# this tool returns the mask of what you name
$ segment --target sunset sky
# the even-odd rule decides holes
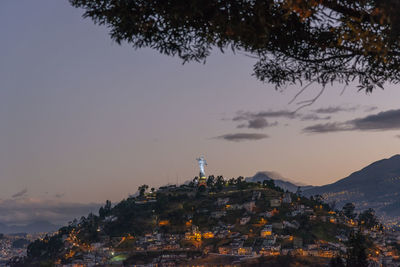
[[[300,89],[300,84],[277,92],[272,85],[261,83],[251,75],[255,60],[241,54],[214,52],[205,64],[191,63],[183,65],[180,59],[166,56],[149,49],[135,50],[125,44],[119,46],[110,39],[106,28],[94,25],[91,20],[82,18],[83,11],[70,6],[67,0],[1,0],[0,5],[0,111],[0,203],[56,200],[60,202],[98,203],[107,200],[118,201],[137,191],[138,186],[145,183],[153,187],[189,180],[199,173],[195,158],[203,154],[208,162],[206,174],[222,175],[227,178],[253,175],[258,171],[275,171],[290,179],[306,184],[319,185],[330,183],[342,178],[374,161],[391,156],[400,152],[400,91],[397,85],[386,85],[384,91],[378,89],[370,95],[357,91],[356,84],[349,85],[341,96],[343,85],[328,86],[316,103],[293,114],[298,105],[288,103]],[[299,97],[299,101],[309,99],[317,94],[322,86],[314,85]]]

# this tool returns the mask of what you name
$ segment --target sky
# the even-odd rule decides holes
[[[334,182],[375,161],[400,153],[400,92],[397,85],[385,84],[385,90],[377,90],[368,95],[357,91],[356,84],[349,85],[342,95],[343,85],[328,86],[317,102],[292,114],[300,105],[288,103],[300,89],[300,84],[276,91],[273,85],[260,82],[252,74],[253,59],[242,54],[222,53],[214,51],[205,64],[189,63],[183,65],[179,58],[169,57],[149,49],[135,50],[127,44],[118,45],[111,40],[106,27],[96,25],[89,19],[82,19],[83,10],[75,9],[65,0],[1,0],[0,5],[0,87],[0,206],[12,203],[82,203],[102,203],[107,199],[118,201],[136,192],[138,186],[145,184],[156,187],[169,183],[181,183],[198,175],[197,157],[203,154],[208,163],[206,174],[222,175],[227,178],[253,175],[259,171],[275,171],[292,180],[311,185],[321,185]],[[298,97],[298,101],[312,99],[322,87],[314,84]]]

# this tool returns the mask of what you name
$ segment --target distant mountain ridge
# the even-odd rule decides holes
[[[37,222],[33,222],[26,225],[7,225],[3,223],[0,223],[0,233],[6,234],[21,233],[28,233],[30,234],[35,233],[50,232],[55,231],[61,227],[62,226],[56,225],[55,225],[47,221],[35,221]]]
[[[347,177],[340,180],[334,183],[322,186],[315,187],[302,191],[305,196],[317,195],[322,195],[327,202],[337,201],[338,207],[348,202],[354,202],[359,209],[374,208],[379,214],[395,217],[400,216],[400,155],[395,155],[390,158],[377,161],[360,170],[353,173]]]
[[[261,171],[256,173],[253,177],[247,177],[245,180],[248,182],[261,182],[261,183],[265,180],[274,180],[275,184],[285,190],[287,190],[290,192],[296,192],[299,186],[300,186],[301,190],[303,191],[311,188],[314,186],[304,185],[305,184],[295,182],[289,179],[284,177],[278,173],[277,172],[269,171]]]

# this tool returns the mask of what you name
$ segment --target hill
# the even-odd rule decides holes
[[[236,261],[259,256],[297,255],[299,251],[308,257],[317,259],[305,259],[304,264],[295,266],[309,266],[311,262],[321,262],[321,266],[326,266],[330,258],[340,253],[344,248],[342,241],[351,230],[352,225],[347,224],[346,219],[332,211],[329,206],[316,199],[310,199],[287,192],[271,183],[255,183],[247,182],[241,177],[227,181],[219,176],[214,180],[209,182],[207,188],[195,185],[166,186],[148,193],[140,192],[138,196],[126,199],[112,207],[109,201],[99,211],[99,215],[91,214],[62,228],[55,234],[36,241],[29,245],[26,258],[21,260],[25,266],[35,266],[41,264],[90,264],[95,263],[136,265],[154,263],[161,265],[170,263],[187,264],[195,259],[204,262]],[[294,257],[281,259],[290,262]]]
[[[295,182],[289,179],[284,177],[278,173],[277,172],[269,171],[261,171],[256,173],[253,177],[248,177],[247,176],[246,181],[251,182],[261,182],[261,183],[265,180],[273,180],[275,184],[276,185],[283,189],[283,190],[295,193],[298,189],[298,187],[300,187],[302,191],[312,188],[314,186],[311,186]]]
[[[305,196],[322,195],[327,202],[331,202],[336,201],[339,207],[348,202],[355,202],[356,206],[363,209],[372,208],[382,215],[394,217],[400,216],[400,155],[396,155],[390,158],[379,160],[356,172],[334,183],[322,186],[314,187],[303,192]]]

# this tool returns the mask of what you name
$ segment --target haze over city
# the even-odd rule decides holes
[[[294,103],[288,104],[301,87],[291,87],[277,92],[271,84],[264,84],[251,75],[255,60],[240,53],[214,51],[205,64],[189,63],[182,65],[180,58],[168,57],[148,49],[135,50],[126,44],[118,45],[110,40],[107,28],[94,25],[89,19],[82,19],[83,11],[72,7],[65,1],[37,0],[3,0],[0,4],[1,35],[0,50],[0,122],[2,126],[0,137],[0,204],[13,203],[19,207],[43,204],[53,200],[57,203],[102,203],[107,199],[118,201],[136,192],[139,185],[161,186],[168,183],[182,183],[198,175],[196,157],[204,155],[208,161],[207,174],[222,175],[227,178],[252,175],[261,170],[277,171],[285,177],[304,184],[319,185],[330,183],[342,178],[376,160],[389,157],[400,152],[400,115],[398,101],[400,94],[395,85],[386,85],[384,91],[376,90],[371,94],[357,91],[356,84],[351,84],[343,91],[343,85],[330,85],[314,104],[293,113],[299,106],[296,102],[312,98],[320,91],[321,85],[312,85]],[[16,213],[2,221],[24,222],[32,218],[24,213],[20,221]],[[377,123],[371,115],[385,117],[382,123]]]

